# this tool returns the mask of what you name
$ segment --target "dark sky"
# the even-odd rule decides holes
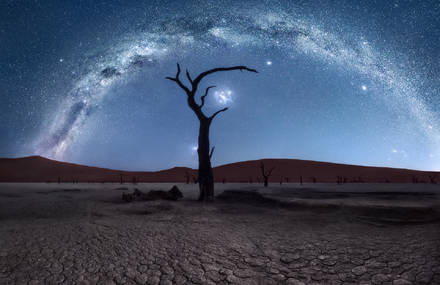
[[[201,87],[216,85],[207,101],[206,112],[211,113],[228,105],[229,111],[218,115],[212,126],[211,143],[217,147],[213,159],[213,165],[260,158],[295,158],[356,164],[440,170],[440,1],[214,1],[210,2],[192,1],[6,1],[0,3],[0,157],[13,157],[37,154],[60,160],[111,168],[135,170],[155,170],[178,166],[197,166],[196,149],[198,121],[187,105],[184,92],[164,77],[175,75],[177,61],[194,76],[207,69],[220,66],[245,65],[258,70],[259,74],[240,72],[220,73],[206,78]]]

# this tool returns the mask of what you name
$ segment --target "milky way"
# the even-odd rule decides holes
[[[358,89],[384,103],[390,111],[402,115],[401,123],[407,127],[397,127],[403,138],[419,135],[424,147],[430,147],[429,156],[440,157],[440,134],[438,113],[427,104],[427,97],[438,93],[438,86],[427,78],[423,78],[417,67],[410,63],[414,59],[402,57],[392,46],[382,45],[376,48],[377,42],[372,42],[360,31],[353,29],[345,22],[333,19],[330,24],[327,20],[305,14],[291,5],[287,8],[281,5],[255,5],[251,8],[238,5],[232,9],[219,4],[204,11],[202,7],[184,12],[171,9],[153,21],[147,21],[134,31],[120,34],[113,39],[111,46],[86,51],[83,62],[73,67],[77,75],[70,90],[64,90],[63,100],[53,112],[48,112],[47,119],[48,123],[34,141],[34,152],[57,159],[68,159],[65,153],[84,135],[83,130],[98,107],[113,94],[114,87],[123,88],[138,79],[137,74],[146,70],[154,70],[165,62],[172,62],[199,53],[214,56],[223,50],[242,51],[248,49],[261,52],[264,56],[261,61],[270,68],[275,65],[270,57],[271,53],[281,54],[286,62],[293,61],[297,58],[307,58],[321,64],[325,68],[334,68],[336,72],[352,74],[353,77],[360,78]],[[212,94],[220,104],[234,104],[234,91],[224,87]],[[148,80],[159,80],[150,74]],[[390,153],[393,154],[395,149],[390,145]],[[427,93],[427,87],[433,88]],[[362,81],[368,81],[367,85]]]

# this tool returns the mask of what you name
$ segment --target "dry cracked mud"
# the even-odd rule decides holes
[[[125,203],[119,202],[121,190],[109,189],[86,189],[79,191],[52,191],[42,195],[41,188],[24,191],[2,188],[0,201],[0,284],[364,284],[440,284],[440,222],[399,224],[374,223],[360,219],[348,209],[280,208],[256,204],[216,202],[212,204],[202,204],[189,200],[175,202],[159,201]]]

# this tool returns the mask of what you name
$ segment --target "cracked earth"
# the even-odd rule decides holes
[[[189,198],[179,202],[157,201],[120,203],[120,194],[127,189],[112,185],[88,188],[84,185],[64,186],[54,185],[24,186],[20,184],[0,188],[0,284],[369,284],[440,284],[440,225],[439,221],[394,224],[366,221],[344,208],[280,208],[256,204],[216,202],[212,204],[202,204],[192,201],[196,192],[190,189],[183,192]]]

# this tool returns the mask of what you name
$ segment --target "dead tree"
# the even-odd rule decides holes
[[[204,93],[201,97],[201,104],[196,103],[195,97],[198,87],[202,79],[211,74],[222,71],[243,70],[257,73],[257,70],[243,66],[223,67],[211,69],[203,72],[193,79],[187,69],[186,71],[186,75],[191,87],[187,87],[179,78],[181,72],[180,65],[177,63],[177,72],[175,77],[166,77],[166,79],[173,81],[182,89],[183,89],[187,96],[187,103],[197,117],[200,123],[198,141],[198,150],[199,167],[198,171],[199,193],[199,201],[212,201],[214,198],[214,181],[211,163],[211,158],[213,154],[214,148],[210,149],[209,134],[211,124],[214,118],[220,113],[229,109],[227,107],[214,112],[211,116],[207,116],[202,110],[207,96],[210,89],[216,86],[211,86],[207,87]]]
[[[260,167],[262,174],[264,182],[264,187],[267,187],[268,185],[268,180],[272,173],[275,168],[276,167],[273,167],[267,171],[265,171],[265,167],[263,161],[262,162],[261,160]]]

